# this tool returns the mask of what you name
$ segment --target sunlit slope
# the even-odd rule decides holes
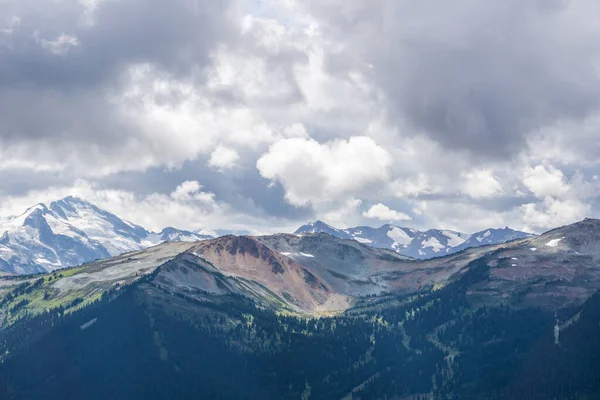
[[[162,244],[142,251],[128,253],[120,256],[54,272],[55,273],[23,277],[11,275],[0,277],[0,310],[3,326],[26,314],[38,314],[51,309],[62,307],[67,312],[73,311],[100,298],[106,291],[127,285],[143,276],[152,272],[159,266],[188,249],[192,244],[184,242],[174,242]]]

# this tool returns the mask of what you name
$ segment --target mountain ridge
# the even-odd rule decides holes
[[[500,229],[491,228],[470,234],[449,230],[435,229],[420,231],[412,228],[402,227],[390,224],[385,224],[378,228],[363,226],[344,229],[338,229],[320,220],[300,226],[294,233],[299,234],[308,234],[322,232],[344,239],[352,239],[379,248],[386,248],[404,255],[419,259],[433,258],[462,251],[466,248],[497,244],[528,237],[535,236],[528,233],[513,230],[507,227]]]
[[[339,312],[351,307],[355,300],[367,296],[379,296],[387,294],[405,295],[442,288],[469,270],[471,262],[482,261],[487,269],[487,278],[468,288],[467,297],[488,304],[509,303],[515,305],[546,307],[552,309],[579,304],[600,289],[600,270],[594,266],[600,261],[600,220],[587,220],[559,228],[537,236],[500,244],[468,248],[456,253],[432,259],[413,259],[390,250],[373,247],[353,240],[343,239],[324,233],[303,235],[281,234],[262,236],[226,236],[197,242],[167,242],[148,248],[64,270],[65,277],[48,283],[47,292],[63,298],[74,290],[80,294],[83,287],[96,294],[113,286],[133,282],[142,276],[160,270],[163,264],[170,263],[169,274],[161,273],[165,281],[172,284],[171,292],[184,292],[210,302],[217,296],[241,295],[267,307],[309,314]],[[0,295],[3,286],[10,287],[28,277],[8,276],[4,282],[0,276]]]

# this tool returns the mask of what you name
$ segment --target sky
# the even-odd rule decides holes
[[[75,195],[155,231],[165,227],[247,230],[256,234],[290,230],[317,218],[339,227],[390,223],[419,229],[440,228],[469,232],[505,226],[537,233],[600,213],[600,3],[594,0],[506,0],[498,3],[475,0],[277,0],[0,0],[0,217],[19,214],[31,205]]]

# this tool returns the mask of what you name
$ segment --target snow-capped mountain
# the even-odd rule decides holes
[[[326,233],[344,239],[351,239],[374,247],[390,249],[400,254],[420,259],[436,257],[454,253],[472,247],[502,243],[516,239],[528,237],[533,235],[523,232],[513,230],[507,227],[503,229],[488,229],[477,233],[469,234],[448,230],[431,229],[426,231],[419,231],[414,229],[386,224],[378,228],[363,226],[345,229],[337,229],[321,221],[317,221],[301,226],[294,234]]]
[[[121,219],[115,215],[81,199],[70,196],[54,202],[48,206],[41,203],[26,210],[23,214],[0,222],[0,269],[21,274],[49,271],[79,264],[93,260],[118,255],[126,252],[140,250],[165,241],[192,241],[208,239],[213,237],[168,227],[158,233],[150,232],[142,227]]]
[[[472,234],[468,239],[459,246],[455,247],[455,251],[460,251],[467,248],[488,245],[499,244],[518,239],[535,236],[535,235],[524,232],[513,230],[507,227],[500,229],[489,229]]]

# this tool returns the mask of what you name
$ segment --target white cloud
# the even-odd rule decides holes
[[[229,91],[245,103],[257,105],[279,103],[285,104],[292,101],[296,90],[293,83],[286,74],[286,70],[277,64],[269,63],[268,57],[246,52],[241,52],[226,46],[221,46],[213,55],[213,66],[210,71],[207,87],[212,91]],[[255,39],[259,41],[265,37],[271,37],[277,33],[268,30]],[[270,51],[276,54],[278,49],[274,48]],[[254,29],[259,28],[254,25]]]
[[[170,195],[171,198],[177,201],[183,202],[188,201],[199,201],[211,207],[216,207],[215,197],[214,193],[206,192],[201,191],[202,185],[197,181],[186,181],[177,186],[176,188]]]
[[[356,136],[346,140],[336,140],[322,144],[312,139],[295,138],[283,139],[275,143],[257,160],[257,167],[262,176],[272,181],[278,182],[284,187],[286,199],[293,205],[301,206],[310,204],[314,205],[337,200],[346,196],[353,196],[370,187],[387,182],[392,159],[389,153],[369,137]]]
[[[222,172],[225,170],[235,168],[236,164],[240,157],[236,151],[222,146],[218,146],[213,152],[209,160],[209,166],[210,166]]]
[[[345,201],[343,201],[339,204],[332,205],[328,211],[324,211],[319,219],[324,220],[336,227],[343,228],[350,226],[356,218],[358,208],[359,208],[362,203],[361,199],[350,198]]]
[[[40,40],[41,46],[47,50],[51,53],[55,55],[61,55],[67,52],[70,48],[78,46],[80,45],[79,39],[75,36],[69,35],[63,33],[57,37],[53,40],[42,39]]]
[[[381,203],[377,204],[372,206],[369,210],[365,211],[362,215],[367,218],[377,219],[383,221],[408,221],[413,219],[405,213],[393,210]]]
[[[492,170],[488,169],[476,169],[462,174],[463,182],[462,192],[475,199],[487,198],[495,196],[502,192],[502,185],[495,177]]]
[[[525,227],[517,210],[513,209],[504,209],[498,210],[485,208],[471,201],[467,198],[450,199],[444,198],[429,200],[422,200],[415,202],[415,206],[413,212],[423,218],[425,222],[424,229],[433,228],[455,230],[467,233],[471,233],[490,228],[503,228],[506,226],[522,231]]]
[[[541,162],[550,162],[556,165],[567,165],[572,164],[586,166],[597,166],[600,158],[600,138],[597,133],[600,128],[600,114],[596,112],[586,118],[580,119],[576,118],[562,119],[553,125],[536,130],[528,135],[527,157],[534,163]]]
[[[309,138],[309,136],[304,125],[299,123],[296,123],[289,126],[286,126],[283,130],[283,136],[286,137],[292,137]]]
[[[390,189],[396,197],[407,198],[432,195],[441,196],[454,196],[461,188],[464,171],[469,171],[473,169],[472,162],[469,158],[463,154],[448,150],[432,140],[422,136],[408,138],[398,135],[391,137],[387,143],[392,152],[394,160],[394,180]]]
[[[395,196],[400,198],[411,197],[416,197],[422,195],[433,194],[442,190],[442,188],[438,186],[434,186],[426,175],[418,172],[416,177],[403,180],[396,180],[392,182],[390,186]]]
[[[520,209],[523,220],[529,230],[534,231],[544,230],[576,222],[584,218],[590,212],[590,206],[578,200],[560,200],[549,196],[544,199],[542,203],[530,203],[522,205]]]
[[[526,168],[523,175],[523,184],[538,198],[542,199],[548,196],[562,196],[569,190],[569,186],[565,181],[565,177],[562,171],[550,165],[538,165],[533,168]]]

